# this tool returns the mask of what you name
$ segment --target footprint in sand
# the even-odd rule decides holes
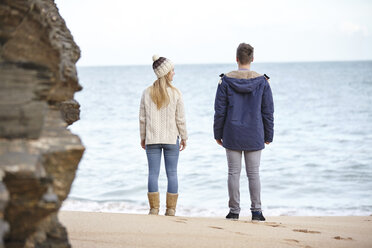
[[[293,229],[293,231],[297,232],[310,233],[315,234],[319,234],[322,232],[317,231],[313,231],[305,229]]]
[[[265,222],[264,224],[268,226],[275,227],[285,227],[280,224],[282,223],[271,222]]]
[[[296,244],[300,244],[300,241],[299,241],[295,239],[285,239],[283,240],[293,244],[296,243]],[[302,248],[311,248],[313,247],[307,245]]]
[[[262,224],[273,227],[285,227],[281,224],[283,223],[269,222],[258,222],[246,221],[242,221],[243,223],[256,224]]]
[[[297,243],[299,243],[299,241],[294,239],[284,239],[284,241],[292,242]]]
[[[218,229],[224,229],[221,227],[213,226],[209,226],[209,228]]]
[[[339,240],[353,240],[351,237],[345,238],[338,236],[333,237],[334,239]]]
[[[187,221],[189,219],[181,218],[176,219],[182,221]]]
[[[176,219],[178,220],[174,220],[174,222],[186,224],[187,219],[181,218]]]

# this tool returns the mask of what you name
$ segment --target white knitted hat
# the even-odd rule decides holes
[[[154,61],[152,66],[157,78],[160,78],[166,75],[174,68],[174,64],[168,59],[164,57],[160,57],[157,55],[155,55],[152,57],[153,61]]]

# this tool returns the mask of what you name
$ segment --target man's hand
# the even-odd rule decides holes
[[[145,140],[141,140],[141,146],[145,151],[146,149],[145,144]]]
[[[180,147],[179,151],[183,151],[186,147],[187,145],[186,140],[184,140],[182,139],[180,143]]]
[[[265,144],[269,145],[271,142],[265,142]]]
[[[222,139],[216,139],[216,142],[220,145],[221,145],[222,147],[223,143]]]

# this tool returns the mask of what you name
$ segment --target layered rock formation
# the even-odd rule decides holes
[[[73,98],[75,92],[81,90],[77,77],[75,64],[81,55],[79,50],[52,0],[0,0],[0,247],[70,247],[65,228],[58,222],[57,213],[68,194],[84,149],[78,136],[72,134],[66,127],[70,124],[79,119],[79,105]]]

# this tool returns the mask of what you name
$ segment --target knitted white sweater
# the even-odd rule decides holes
[[[182,140],[187,140],[187,134],[183,100],[182,95],[179,91],[169,88],[167,89],[170,100],[169,105],[158,110],[156,104],[152,100],[150,94],[150,87],[144,90],[142,95],[140,107],[139,121],[140,125],[140,134],[141,140],[145,140],[145,144],[176,144],[177,138],[180,134]]]

